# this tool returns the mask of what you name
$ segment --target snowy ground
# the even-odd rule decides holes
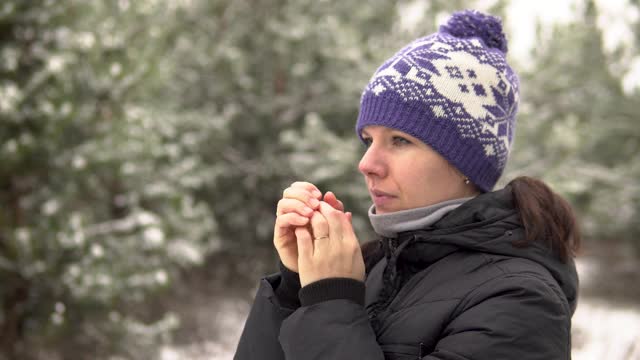
[[[161,351],[161,355],[160,360],[181,360],[185,359],[196,360],[231,360],[235,351],[238,340],[241,334],[243,325],[250,308],[250,304],[245,301],[224,300],[215,305],[218,311],[211,320],[221,329],[217,341],[208,341],[179,348],[173,347],[164,347]]]
[[[606,301],[599,299],[582,297],[573,319],[573,360],[580,360],[604,359],[613,360],[640,360],[640,304],[633,306],[616,306]],[[204,341],[200,343],[182,347],[163,347],[160,360],[179,360],[183,359],[204,360],[231,360],[246,317],[250,306],[244,301],[236,301],[229,299],[220,302],[215,306],[218,310],[211,320],[221,329],[217,341]],[[577,264],[582,286],[588,286],[598,268],[587,260],[582,260]]]
[[[636,308],[612,308],[610,304],[592,301],[584,299],[580,304],[573,318],[573,340],[574,344],[573,355],[573,360],[594,360],[598,359],[625,360],[640,360],[640,311]]]
[[[634,306],[626,305],[622,306],[600,299],[582,297],[579,302],[577,310],[572,319],[574,348],[572,354],[574,360],[610,359],[615,360],[640,360],[640,298]],[[582,289],[591,287],[596,274],[601,271],[607,271],[587,259],[581,259],[577,264]]]

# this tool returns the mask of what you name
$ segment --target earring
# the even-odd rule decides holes
[[[464,183],[468,185],[470,182],[469,178],[468,177],[464,177]]]

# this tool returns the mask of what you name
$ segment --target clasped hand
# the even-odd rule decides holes
[[[365,274],[365,268],[359,243],[351,223],[351,213],[345,213],[343,205],[332,192],[328,192],[323,196],[316,186],[307,182],[296,182],[284,190],[282,199],[278,202],[274,234],[274,244],[282,262],[289,269],[299,273],[302,286],[327,278],[352,278],[363,282]]]

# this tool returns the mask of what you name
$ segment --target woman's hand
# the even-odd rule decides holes
[[[314,212],[311,218],[312,231],[305,227],[295,227],[295,234],[297,239],[299,256],[298,263],[301,285],[303,286],[322,279],[335,277],[348,278],[364,281],[365,273],[365,267],[359,243],[352,227],[350,213],[344,213],[325,202],[321,202],[318,211]]]
[[[276,214],[277,215],[274,230],[274,245],[283,264],[291,271],[298,272],[298,247],[295,234],[295,229],[301,227],[308,227],[308,231],[312,231],[309,225],[309,220],[319,206],[322,194],[315,185],[307,182],[296,182],[283,191],[283,198],[278,202]],[[343,211],[343,203],[337,199],[333,193],[327,192],[324,197],[325,201],[335,208]]]

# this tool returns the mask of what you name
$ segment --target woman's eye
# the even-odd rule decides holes
[[[363,141],[366,148],[370,147],[371,143],[372,143],[372,139],[370,138],[362,138]]]
[[[404,145],[411,144],[411,142],[405,138],[398,136],[393,136],[393,144],[396,145]]]

